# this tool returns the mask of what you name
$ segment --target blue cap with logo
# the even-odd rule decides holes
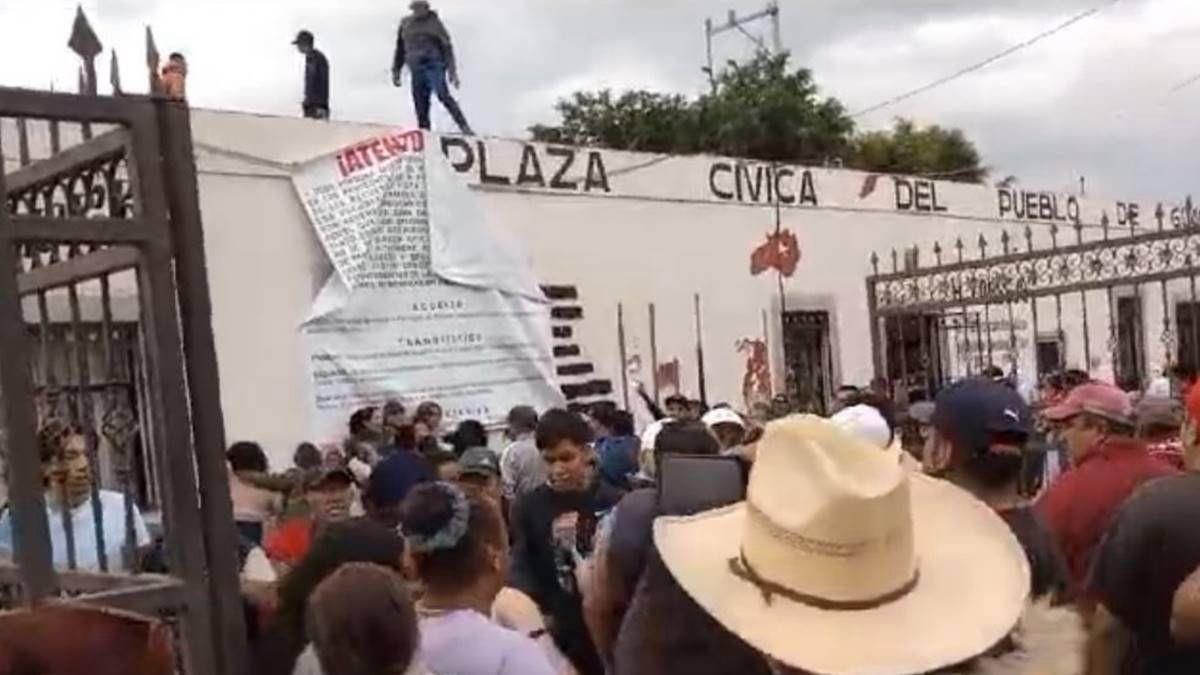
[[[941,435],[964,450],[976,454],[986,453],[993,434],[1018,434],[1028,436],[1033,432],[1033,417],[1029,407],[1017,392],[1007,386],[988,379],[975,378],[959,381],[944,389],[937,395],[931,422]]]

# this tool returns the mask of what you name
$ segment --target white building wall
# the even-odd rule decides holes
[[[782,374],[779,283],[773,272],[754,278],[749,273],[750,254],[775,228],[776,208],[763,192],[756,204],[744,184],[741,200],[720,197],[735,191],[733,161],[710,157],[663,157],[621,152],[579,150],[557,182],[577,184],[572,189],[549,186],[566,157],[538,146],[493,139],[482,140],[487,166],[483,172],[477,141],[449,140],[449,156],[479,188],[488,216],[522,240],[543,283],[577,285],[586,315],[579,342],[602,374],[621,387],[616,307],[624,305],[628,356],[641,356],[643,380],[650,382],[649,303],[656,306],[658,362],[680,360],[682,390],[698,394],[694,294],[701,298],[708,399],[741,405],[745,356],[735,348],[741,338],[762,338],[765,312],[777,388]],[[193,118],[224,411],[229,439],[259,439],[278,463],[287,461],[296,442],[307,439],[306,402],[309,390],[297,329],[330,269],[291,186],[288,166],[380,132],[382,128],[195,110]],[[922,266],[933,263],[932,245],[940,240],[945,262],[957,257],[952,244],[961,235],[968,259],[978,257],[976,242],[981,232],[989,239],[989,255],[1000,254],[1000,232],[1008,229],[1014,249],[1025,249],[1024,222],[999,212],[996,188],[937,182],[937,211],[897,210],[895,185],[889,176],[872,181],[861,172],[817,169],[808,175],[816,202],[781,207],[781,226],[796,233],[803,255],[795,275],[783,283],[787,309],[822,309],[831,312],[835,383],[865,384],[873,375],[865,280],[872,251],[879,251],[881,269],[891,269],[891,250],[918,244]],[[1092,292],[1088,301],[1092,362],[1084,364],[1079,296],[1064,296],[1062,314],[1068,366],[1085,367],[1101,377],[1111,375],[1103,292]],[[1149,367],[1164,363],[1157,287],[1143,289]],[[1098,237],[1101,212],[1116,215],[1116,201],[1079,198],[1076,202],[1087,240]],[[1053,299],[1039,301],[1039,331],[1055,331]],[[803,169],[794,166],[782,182],[787,196],[799,196]],[[1049,246],[1049,222],[1029,222],[1037,248]],[[1027,329],[1019,369],[1033,373],[1033,337]],[[1139,202],[1140,228],[1154,227],[1153,202]],[[1060,221],[1059,245],[1074,244],[1076,232]],[[1186,300],[1187,283],[1174,282],[1172,294]],[[1027,305],[1015,310],[1015,319],[1031,322]],[[537,158],[546,187],[539,184],[530,154]],[[928,192],[922,192],[921,207],[935,208]],[[1062,216],[1069,195],[1055,195]],[[465,146],[470,147],[473,161],[467,166]],[[750,177],[763,168],[750,164]]]

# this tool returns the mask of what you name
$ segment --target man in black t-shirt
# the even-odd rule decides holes
[[[931,420],[932,432],[927,436],[923,459],[926,471],[955,483],[992,507],[1006,522],[1023,547],[1031,568],[1032,595],[1037,599],[1048,595],[1055,604],[1065,602],[1073,596],[1065,561],[1053,538],[1030,506],[1022,498],[1019,490],[1024,448],[1032,430],[1032,413],[1021,397],[1009,387],[987,379],[970,379],[958,382],[938,394]]]
[[[591,555],[597,527],[601,518],[618,502],[623,494],[600,479],[594,465],[590,428],[583,418],[565,410],[550,410],[539,419],[535,434],[537,446],[547,467],[548,482],[519,498],[513,511],[512,524],[513,545],[510,564],[510,584],[530,596],[549,619],[548,628],[556,644],[582,675],[603,675],[604,669],[583,620],[582,601],[575,574],[578,561]]]
[[[1119,665],[1122,673],[1164,675],[1200,673],[1200,645],[1185,646],[1178,643],[1171,631],[1172,602],[1179,587],[1200,564],[1200,475],[1195,472],[1156,479],[1144,485],[1127,500],[1114,519],[1095,557],[1088,585],[1088,596],[1094,599],[1132,635],[1132,644]]]

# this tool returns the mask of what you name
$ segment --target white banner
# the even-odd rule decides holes
[[[487,423],[501,423],[512,405],[529,404],[541,410],[564,403],[556,381],[550,338],[549,306],[539,289],[525,254],[506,234],[489,229],[476,197],[439,152],[431,152],[425,134],[414,130],[371,138],[300,166],[292,181],[336,271],[314,302],[310,317],[301,328],[312,379],[314,437],[333,440],[347,433],[347,419],[353,410],[395,398],[412,407],[426,399],[442,404],[448,422],[472,417]]]

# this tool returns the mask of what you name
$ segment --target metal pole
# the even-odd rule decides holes
[[[714,68],[713,51],[713,24],[711,18],[705,18],[705,25],[706,49],[706,61],[707,65],[706,72],[708,76],[711,89],[715,95],[717,87]]]
[[[767,309],[763,309],[761,313],[764,347],[767,357],[768,379],[768,390],[770,395],[774,396],[774,385],[773,362]]]
[[[774,51],[776,56],[783,54],[783,49],[781,32],[780,9],[777,1],[772,1],[769,6],[772,25],[772,34]]]
[[[621,380],[624,409],[628,410],[630,406],[628,382],[628,364],[626,338],[623,310],[623,304],[619,303],[617,315],[618,333],[619,353],[621,365]]]
[[[648,308],[649,318],[649,328],[651,359],[651,371],[653,391],[653,400],[657,406],[660,402],[660,389],[658,357],[656,323],[656,308],[654,303],[650,303]]]
[[[700,296],[697,292],[694,296],[694,307],[696,334],[696,339],[697,361],[699,383],[699,396],[702,403],[707,404],[707,391],[704,356],[702,324],[700,300]]]
[[[29,346],[16,276],[17,266],[16,247],[10,236],[12,229],[7,208],[0,204],[0,343],[5,347],[0,353],[0,432],[0,447],[7,460],[7,476],[14,541],[14,558],[20,569],[24,602],[31,606],[57,593],[57,581],[53,568],[50,532],[43,490],[43,475],[35,442],[36,414],[30,396],[33,386],[28,358]],[[3,170],[0,170],[0,195],[7,195]],[[0,167],[3,162],[3,150],[0,146]]]
[[[869,278],[866,283],[868,314],[870,325],[870,333],[872,349],[872,360],[875,378],[884,377],[883,348],[882,337],[880,329],[880,318],[878,314],[878,302],[875,279]]]
[[[192,600],[207,603],[209,611],[195,614],[194,619],[212,621],[205,631],[217,648],[215,655],[207,655],[224,675],[237,675],[247,650],[243,612],[237,584],[236,533],[232,521],[232,503],[228,490],[220,489],[226,482],[224,421],[220,405],[220,393],[205,249],[190,130],[191,124],[187,104],[158,100],[152,117],[159,126],[164,179],[160,186],[167,198],[167,213],[146,215],[168,215],[174,251],[161,253],[166,264],[142,266],[151,269],[149,286],[152,324],[155,328],[159,361],[155,366],[168,405],[191,406],[190,420],[185,408],[174,420],[163,418],[170,439],[175,422],[185,432],[190,421],[196,472],[202,490],[201,511],[198,515],[191,507],[180,521],[202,523],[201,559],[193,564],[205,565],[210,583],[206,598]],[[162,363],[164,354],[185,354],[186,393],[178,387],[179,365]],[[177,306],[170,284],[170,253],[173,252],[179,293]],[[178,464],[188,445],[186,432],[171,449]],[[143,168],[143,191],[153,191],[153,169],[148,175]],[[165,333],[177,326],[182,335]],[[176,503],[184,503],[185,498],[176,494]],[[144,138],[142,146],[155,147]],[[167,298],[154,297],[162,292]]]

